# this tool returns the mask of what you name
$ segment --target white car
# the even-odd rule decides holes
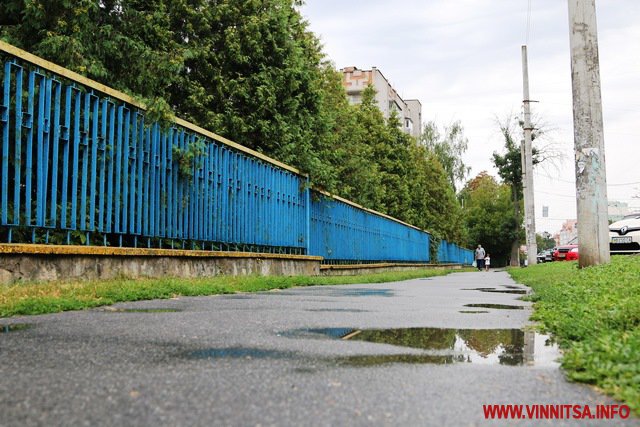
[[[625,216],[622,220],[613,223],[609,226],[610,248],[611,254],[619,254],[640,253],[640,212]]]

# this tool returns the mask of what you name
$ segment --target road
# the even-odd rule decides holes
[[[297,288],[271,292],[136,302],[92,310],[0,320],[1,325],[26,325],[0,335],[0,426],[69,425],[116,426],[309,425],[457,425],[640,425],[639,420],[485,420],[482,404],[570,404],[591,405],[616,403],[589,387],[567,382],[555,361],[556,349],[528,329],[531,303],[520,301],[521,294],[494,291],[525,291],[504,272],[475,272],[383,284]],[[470,307],[466,304],[490,304],[518,306],[511,309]]]

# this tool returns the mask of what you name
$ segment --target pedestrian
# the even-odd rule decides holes
[[[487,253],[484,259],[485,267],[485,271],[489,271],[490,265],[490,254]]]
[[[478,269],[478,271],[481,271],[484,267],[484,261],[486,253],[485,251],[480,244],[479,244],[475,252],[476,265]]]

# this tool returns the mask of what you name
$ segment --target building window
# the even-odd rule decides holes
[[[395,101],[392,100],[388,102],[389,112],[395,111],[399,113],[402,113],[402,109],[401,108]]]

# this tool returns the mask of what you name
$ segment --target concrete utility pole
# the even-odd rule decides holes
[[[579,267],[609,263],[610,259],[604,142],[598,52],[595,0],[568,0],[569,12],[573,102],[575,160],[579,254]]]
[[[525,227],[528,265],[535,265],[537,262],[537,248],[535,222],[534,189],[533,188],[533,168],[531,131],[533,130],[530,119],[530,107],[529,90],[528,69],[527,50],[526,46],[522,46],[523,89],[524,119],[524,143],[522,148],[523,168],[523,186]]]

